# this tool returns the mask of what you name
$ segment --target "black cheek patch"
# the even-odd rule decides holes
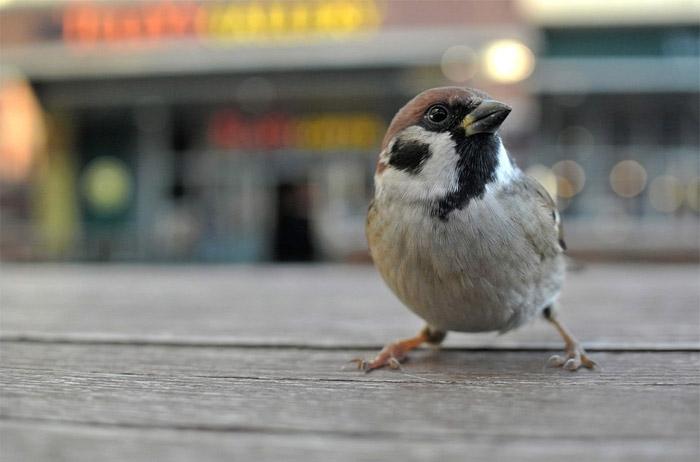
[[[431,155],[430,146],[427,144],[416,141],[405,141],[397,140],[392,147],[389,163],[392,167],[414,175],[420,172],[424,163]]]

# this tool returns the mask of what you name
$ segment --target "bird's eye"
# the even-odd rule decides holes
[[[441,124],[447,120],[449,115],[448,109],[442,105],[435,105],[430,107],[426,113],[426,117],[431,123],[436,124]]]

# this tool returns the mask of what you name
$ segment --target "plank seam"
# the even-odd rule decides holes
[[[343,351],[350,350],[373,351],[381,349],[384,345],[380,344],[315,344],[275,342],[266,343],[260,342],[232,341],[180,340],[137,338],[103,338],[72,336],[41,336],[18,334],[0,334],[0,343],[70,344],[79,345],[136,346],[150,346],[184,348],[226,348],[249,349],[276,349],[280,350],[289,349],[319,351]],[[675,353],[700,352],[700,345],[693,342],[687,342],[676,345],[671,344],[649,345],[599,345],[583,342],[587,351],[596,352],[641,352]],[[520,352],[542,352],[561,351],[562,345],[525,345],[519,346],[476,345],[472,346],[447,346],[440,348],[445,351],[466,351],[470,352],[489,351]]]
[[[500,434],[495,437],[491,434],[468,434],[456,432],[439,435],[434,433],[418,432],[394,432],[383,430],[362,431],[352,430],[305,429],[285,427],[273,427],[251,426],[230,424],[214,425],[150,425],[137,423],[119,422],[111,423],[88,420],[84,421],[16,416],[0,415],[0,422],[19,423],[65,425],[120,429],[187,431],[221,433],[232,433],[272,435],[303,435],[344,437],[356,439],[361,438],[373,440],[386,439],[411,440],[420,437],[436,441],[450,441],[456,438],[485,438],[490,440],[535,439],[550,441],[552,435],[522,434]],[[689,436],[643,435],[636,436],[626,435],[617,435],[616,440],[631,441],[647,440],[651,437],[674,441],[683,441],[688,440]],[[589,442],[598,441],[610,441],[606,435],[581,435],[581,439]],[[575,441],[580,438],[570,438]]]

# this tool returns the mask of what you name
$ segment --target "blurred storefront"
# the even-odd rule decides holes
[[[530,170],[557,195],[559,206],[565,216],[569,238],[577,250],[602,255],[648,256],[697,261],[700,242],[700,28],[700,3],[681,0],[666,2],[638,2],[583,0],[556,2],[545,0],[523,0],[524,18],[541,32],[542,39],[537,68],[530,81],[539,102],[539,120],[537,149],[531,151]]]
[[[698,218],[698,26],[684,23],[682,14],[656,22],[643,18],[632,24],[586,22],[579,13],[577,23],[545,1],[472,1],[296,0],[287,2],[245,0],[241,1],[65,2],[12,2],[1,10],[3,82],[19,82],[27,96],[22,110],[13,102],[10,120],[25,113],[29,141],[17,141],[27,152],[12,155],[14,168],[0,180],[0,250],[4,259],[55,259],[116,261],[271,261],[346,260],[365,256],[364,215],[372,190],[372,174],[380,141],[394,111],[417,92],[432,86],[464,83],[481,88],[515,106],[504,135],[517,160],[555,193],[569,220],[575,249],[642,249],[657,234],[670,240],[658,249],[684,253],[696,245]],[[4,121],[10,105],[2,103]]]

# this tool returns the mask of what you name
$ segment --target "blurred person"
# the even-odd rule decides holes
[[[304,182],[296,183],[285,182],[278,185],[277,190],[277,213],[274,240],[274,260],[281,262],[308,262],[316,259],[315,246],[313,240],[311,222],[309,217],[310,201],[310,192],[308,184]]]

